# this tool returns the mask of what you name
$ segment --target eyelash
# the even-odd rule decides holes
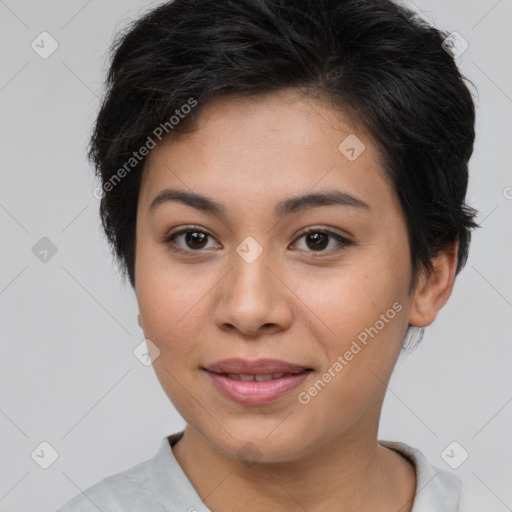
[[[211,238],[215,238],[207,232],[197,226],[189,225],[191,226],[186,226],[180,230],[165,237],[162,242],[173,252],[182,254],[199,253],[204,252],[204,249],[199,249],[195,250],[191,249],[188,250],[177,247],[174,242],[175,238],[181,235],[191,232],[204,234]],[[320,255],[316,257],[321,257],[322,254],[332,255],[332,253],[340,251],[350,246],[354,245],[354,242],[338,234],[326,229],[316,228],[312,227],[307,229],[298,236],[296,240],[298,240],[312,233],[321,233],[333,238],[339,243],[339,247],[337,249],[325,251],[326,250],[316,251],[306,251]]]

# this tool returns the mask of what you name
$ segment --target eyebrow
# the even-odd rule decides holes
[[[335,205],[355,208],[370,211],[371,207],[361,199],[349,193],[337,190],[327,190],[325,191],[288,198],[277,203],[274,210],[276,217],[283,217],[310,208]],[[168,202],[178,202],[207,213],[211,213],[221,216],[226,216],[226,209],[223,205],[212,199],[202,195],[181,190],[168,188],[161,191],[152,201],[149,207],[149,213],[152,213],[159,206]]]

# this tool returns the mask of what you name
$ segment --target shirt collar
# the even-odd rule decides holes
[[[440,469],[430,464],[422,452],[417,449],[400,442],[384,441],[379,441],[379,444],[394,450],[411,461],[415,467],[417,480],[415,500],[413,505],[412,512],[456,512],[459,501],[461,485],[460,479],[455,475],[445,470]]]
[[[149,471],[151,490],[166,512],[173,512],[177,510],[200,512],[210,512],[201,499],[195,489],[179,464],[172,451],[172,447],[183,436],[184,430],[166,437],[162,440],[158,451],[151,461]]]
[[[149,469],[152,491],[159,501],[166,512],[181,510],[199,512],[210,512],[199,496],[176,459],[172,451],[172,446],[180,440],[185,431],[181,431],[166,437],[162,440],[158,451],[151,461]],[[400,442],[384,441],[378,443],[397,452],[411,461],[415,468],[417,481],[415,499],[412,512],[456,512],[459,500],[461,482],[457,476],[445,470],[432,466],[420,451]]]

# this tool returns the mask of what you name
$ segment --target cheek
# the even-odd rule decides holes
[[[294,290],[310,311],[310,316],[317,319],[318,324],[328,328],[329,337],[333,339],[337,350],[344,347],[339,345],[340,340],[344,340],[343,344],[347,344],[366,328],[373,326],[379,320],[380,315],[391,309],[389,316],[397,317],[396,311],[392,310],[393,303],[403,301],[402,289],[404,276],[398,273],[389,265],[368,262],[363,258],[359,258],[359,262],[339,268],[321,272],[310,272],[306,277],[294,278],[295,285]],[[388,324],[385,329],[389,331]]]
[[[183,275],[167,269],[160,270],[154,267],[152,272],[141,272],[141,285],[137,295],[140,312],[144,320],[144,335],[157,347],[158,355],[153,362],[153,369],[164,390],[175,407],[184,418],[189,418],[190,412],[195,406],[190,399],[190,393],[194,388],[195,372],[200,364],[201,348],[199,340],[206,338],[202,331],[208,315],[205,309],[205,302],[200,300],[208,291],[210,287],[202,279],[196,279],[193,283]]]
[[[405,315],[405,309],[399,301],[392,303],[385,301],[385,307],[368,309],[364,307],[360,310],[351,309],[349,313],[338,311],[338,320],[332,320],[331,325],[337,334],[324,339],[324,346],[327,356],[327,363],[318,373],[316,380],[303,390],[300,403],[305,405],[303,411],[311,425],[321,429],[324,424],[336,426],[335,430],[346,429],[366,412],[372,410],[380,410],[380,403],[384,396],[386,386],[395,364],[400,349]]]
[[[191,345],[187,341],[197,336],[202,324],[200,319],[204,319],[204,306],[201,301],[211,287],[207,278],[203,279],[198,274],[186,273],[176,265],[171,265],[169,259],[155,250],[151,251],[144,248],[137,254],[137,298],[140,314],[144,320],[145,336],[154,342],[162,352],[172,349],[181,350],[189,350]]]
[[[208,314],[201,299],[207,292],[208,288],[204,289],[200,286],[194,290],[188,289],[183,282],[175,281],[169,286],[165,286],[164,282],[160,281],[152,286],[149,281],[139,301],[139,307],[144,319],[146,336],[154,342],[163,353],[170,352],[174,354],[193,355],[194,345],[201,336],[201,332],[206,328],[205,324]]]
[[[323,327],[316,329],[317,340],[322,343],[325,354],[324,367],[318,377],[325,383],[325,388],[321,382],[310,392],[321,394],[321,398],[315,400],[321,414],[321,404],[332,403],[338,406],[326,409],[327,421],[340,421],[335,412],[343,408],[349,418],[357,416],[367,405],[380,397],[396,361],[407,324],[405,296],[402,292],[405,277],[402,272],[398,273],[392,261],[371,262],[364,258],[359,258],[357,263],[329,272],[329,277],[320,279],[318,275],[312,275],[306,280],[299,280],[297,294],[314,314],[309,316],[321,319],[315,324]]]

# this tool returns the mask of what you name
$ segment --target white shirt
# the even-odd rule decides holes
[[[99,508],[102,512],[211,512],[202,501],[176,459],[171,448],[183,436],[183,431],[166,437],[161,441],[159,449],[152,458],[124,471],[105,478],[59,508],[56,512],[98,512]],[[412,512],[467,512],[459,504],[461,489],[461,483],[458,477],[447,471],[432,466],[420,451],[403,443],[379,440],[379,444],[392,449],[409,458],[415,467],[417,483],[415,499]]]

